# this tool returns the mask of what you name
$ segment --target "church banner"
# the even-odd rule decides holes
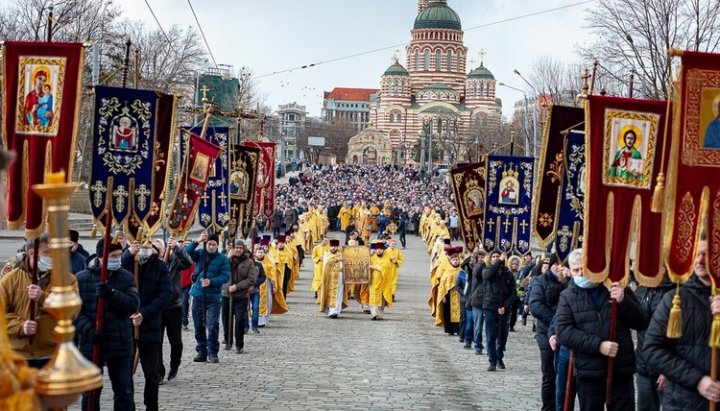
[[[684,51],[682,55],[682,69],[679,92],[679,104],[675,105],[676,118],[669,164],[666,207],[667,215],[667,228],[665,246],[666,263],[670,274],[676,277],[688,277],[692,272],[702,225],[704,221],[708,239],[707,268],[716,287],[720,286],[720,60],[720,54],[703,53]]]
[[[533,234],[540,246],[544,248],[555,239],[559,205],[562,188],[562,178],[565,166],[563,149],[565,140],[565,131],[571,128],[582,126],[584,118],[584,112],[582,108],[553,105],[548,110],[548,114],[543,133],[542,150],[538,163],[539,171],[535,189],[535,203],[533,211],[531,228]]]
[[[456,208],[458,211],[460,231],[466,248],[469,250],[474,250],[476,245],[482,242],[484,218],[486,199],[485,191],[486,169],[486,158],[482,157],[478,163],[466,165],[452,169],[450,172],[453,194]]]
[[[145,218],[144,236],[149,237],[162,227],[165,216],[165,212],[168,201],[169,183],[171,179],[171,169],[177,169],[178,165],[171,164],[171,151],[174,144],[176,129],[176,109],[177,97],[173,95],[159,94],[157,98],[158,105],[156,110],[155,133],[152,199],[150,214]],[[130,225],[129,232],[131,236],[137,238],[138,234],[137,227]]]
[[[651,286],[662,280],[660,273],[662,222],[661,214],[651,212],[653,189],[661,164],[660,155],[665,133],[664,127],[667,101],[658,101],[598,96],[589,96],[586,105],[586,160],[587,173],[584,227],[584,259],[588,276],[592,281],[599,282],[608,279],[612,282],[627,283],[630,271],[631,245],[634,244],[634,274],[641,284]]]
[[[489,252],[496,248],[507,253],[513,252],[525,256],[530,250],[530,226],[533,186],[534,157],[518,157],[499,155],[489,155],[487,161],[486,203],[483,248]]]
[[[108,177],[113,177],[112,200],[113,218],[116,224],[123,227],[130,238],[135,238],[141,228],[147,235],[148,227],[146,221],[153,214],[156,219],[162,210],[156,198],[161,196],[165,185],[164,166],[157,146],[167,149],[172,131],[175,98],[160,95],[154,91],[97,86],[95,92],[92,163],[89,193],[92,213],[98,226],[103,227]],[[157,183],[154,179],[156,166],[160,169]]]
[[[221,152],[221,148],[195,135],[191,135],[187,149],[188,154],[183,161],[183,166],[180,171],[179,182],[171,206],[167,226],[168,231],[173,235],[177,236],[183,234],[193,224],[193,217],[205,191],[206,185],[216,159]]]
[[[247,238],[250,234],[250,230],[253,220],[253,212],[254,198],[256,191],[256,186],[260,153],[260,149],[255,147],[248,147],[240,145],[233,145],[231,152],[230,195],[230,210],[229,237],[234,238],[237,234],[237,230],[240,229],[243,238]]]
[[[275,180],[275,155],[276,143],[272,142],[263,142],[247,141],[243,144],[248,147],[254,147],[260,149],[260,155],[258,165],[255,196],[253,210],[253,219],[263,215],[271,220],[274,212]]]
[[[230,219],[229,212],[229,192],[228,188],[229,174],[229,161],[228,138],[230,129],[227,127],[210,126],[207,130],[204,139],[221,148],[221,151],[215,160],[214,165],[210,174],[198,208],[198,212],[199,224],[209,232],[219,233],[225,230]],[[203,127],[197,127],[189,130],[191,134],[200,135]]]
[[[585,148],[585,131],[570,131],[565,138],[564,153],[563,182],[555,228],[556,235],[554,241],[555,253],[564,264],[571,251],[582,246],[583,230],[586,167]]]
[[[18,154],[18,161],[13,162],[8,170],[8,193],[7,210],[8,228],[17,230],[25,223],[25,237],[33,238],[43,231],[43,200],[29,187],[43,183],[46,171],[65,171],[68,181],[72,179],[77,140],[81,95],[84,53],[82,44],[75,43],[14,42],[8,41],[3,44],[2,82],[3,114],[2,134],[3,147]]]

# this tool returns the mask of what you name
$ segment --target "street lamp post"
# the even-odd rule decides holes
[[[533,157],[537,157],[537,120],[538,122],[537,113],[537,99],[539,94],[533,85],[525,78],[522,75],[516,68],[513,72],[517,75],[531,88],[535,95],[535,100],[533,106]]]
[[[523,111],[523,116],[525,132],[526,137],[525,140],[525,155],[528,155],[529,151],[529,134],[530,136],[529,129],[528,120],[529,102],[526,94],[523,90],[513,86],[507,84],[500,81],[499,85],[519,92],[523,94],[524,98],[525,108]]]

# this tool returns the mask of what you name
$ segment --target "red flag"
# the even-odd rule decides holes
[[[67,179],[71,179],[75,155],[78,129],[84,53],[81,43],[4,42],[2,97],[4,107],[2,131],[4,147],[18,154],[19,160],[13,163],[8,170],[8,225],[10,229],[19,229],[25,219],[25,237],[35,237],[42,229],[43,211],[41,198],[29,187],[43,182],[44,174],[48,169],[54,172],[65,170]]]
[[[662,144],[666,135],[664,127],[667,101],[658,101],[598,96],[589,96],[586,108],[586,145],[587,175],[585,188],[584,253],[587,274],[592,281],[600,282],[607,278],[611,281],[626,284],[630,268],[631,242],[635,235],[635,276],[646,285],[655,285],[662,280],[660,273],[662,225],[662,215],[651,212],[653,185],[661,166]]]
[[[720,54],[703,53],[684,51],[682,55],[682,70],[679,89],[679,103],[675,107],[676,119],[669,165],[667,186],[669,199],[666,203],[668,237],[665,246],[666,263],[670,274],[677,277],[687,277],[693,272],[700,234],[701,227],[705,221],[708,238],[708,262],[706,266],[716,287],[720,286],[720,101]]]
[[[274,213],[275,177],[275,149],[276,143],[272,142],[260,142],[248,141],[243,144],[248,147],[255,147],[260,149],[260,157],[258,163],[256,190],[254,201],[253,218],[258,218],[261,214],[270,219]]]
[[[189,153],[181,169],[182,173],[171,208],[167,224],[168,231],[173,235],[177,236],[186,231],[193,222],[193,218],[206,185],[208,178],[213,171],[212,167],[221,150],[219,147],[193,134],[190,139],[189,149],[185,152]]]

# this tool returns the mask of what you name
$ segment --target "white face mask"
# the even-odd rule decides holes
[[[42,272],[46,272],[51,270],[52,268],[52,257],[48,256],[40,256],[39,260],[38,261],[38,271]]]

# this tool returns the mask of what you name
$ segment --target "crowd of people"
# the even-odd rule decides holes
[[[441,177],[425,175],[412,167],[335,165],[277,186],[276,213],[266,225],[259,221],[259,236],[226,244],[215,234],[204,232],[189,241],[172,238],[129,242],[121,230],[115,230],[109,245],[100,239],[92,255],[80,245],[78,232],[70,232],[73,283],[83,302],[75,323],[77,342],[81,353],[107,369],[116,409],[134,409],[133,369],[140,364],[144,377],[144,403],[147,410],[157,410],[160,385],[177,377],[183,352],[182,331],[192,327],[195,339],[195,362],[219,363],[222,348],[244,354],[246,333],[260,333],[272,316],[286,313],[303,264],[313,263],[311,287],[320,311],[331,320],[338,317],[353,298],[372,321],[379,321],[396,300],[399,271],[404,261],[405,235],[413,232],[426,241],[430,262],[429,306],[435,325],[459,339],[465,349],[486,357],[488,373],[511,367],[513,353],[506,355],[508,338],[518,322],[531,322],[537,343],[542,383],[539,395],[545,410],[573,409],[576,396],[583,410],[619,410],[694,410],[707,409],[709,402],[720,402],[720,385],[710,374],[712,316],[720,314],[720,296],[711,296],[711,282],[707,268],[707,238],[703,235],[690,280],[678,289],[667,280],[657,288],[595,283],[584,274],[582,249],[572,251],[565,265],[550,250],[538,255],[507,255],[499,251],[467,250],[458,244],[458,218],[450,199],[447,184]],[[42,367],[50,360],[56,344],[53,334],[54,320],[40,308],[49,294],[53,266],[46,234],[25,244],[0,281],[0,291],[7,313],[7,331],[11,347],[34,367]],[[343,247],[369,247],[368,278],[365,282],[349,281]],[[101,390],[83,395],[83,409],[99,409]],[[105,304],[102,332],[97,329],[97,305],[101,297]],[[170,363],[164,367],[162,349],[165,338],[170,348]],[[38,273],[37,285],[31,280],[34,268]],[[103,268],[108,272],[107,280],[100,281]],[[614,314],[617,318],[614,330],[610,326]]]
[[[506,352],[508,336],[519,317],[525,323],[530,313],[540,356],[542,411],[573,410],[578,399],[580,410],[707,410],[710,403],[720,402],[720,384],[711,374],[711,364],[718,358],[711,355],[710,343],[720,344],[720,334],[713,330],[713,317],[720,315],[720,295],[711,296],[711,279],[707,265],[708,237],[702,232],[692,275],[684,285],[676,287],[665,277],[660,285],[653,288],[617,283],[596,283],[586,276],[582,249],[572,250],[565,265],[551,250],[535,259],[529,254],[523,256],[507,255],[496,249],[488,253],[481,249],[467,250],[452,244],[453,236],[447,226],[448,221],[428,206],[421,215],[420,232],[427,244],[431,262],[429,306],[436,324],[449,334],[458,336],[466,349],[474,348],[477,355],[487,354],[489,373],[506,367]]]

